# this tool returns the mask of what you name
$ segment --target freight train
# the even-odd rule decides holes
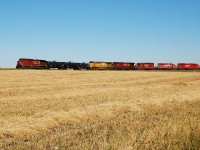
[[[16,68],[19,69],[62,69],[85,70],[200,70],[200,66],[199,64],[191,63],[179,63],[176,65],[172,63],[158,63],[158,65],[156,67],[154,63],[146,62],[140,63],[124,62],[105,62],[95,61],[91,61],[88,63],[63,62],[52,61],[48,61],[39,59],[33,59],[21,58],[17,61],[17,65]]]

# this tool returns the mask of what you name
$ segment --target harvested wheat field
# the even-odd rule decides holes
[[[129,150],[136,149],[200,149],[200,72],[170,72],[165,71],[161,72],[153,71],[76,71],[54,70],[0,70],[0,149],[69,149],[73,150],[78,149],[95,149],[125,149]]]

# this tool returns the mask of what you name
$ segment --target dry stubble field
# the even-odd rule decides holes
[[[200,72],[170,72],[132,71],[83,71],[37,70],[0,70],[0,148],[3,149],[100,149],[125,149],[129,150],[134,149],[200,149]]]

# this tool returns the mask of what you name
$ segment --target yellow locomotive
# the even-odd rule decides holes
[[[113,68],[113,64],[110,62],[98,62],[90,61],[89,64],[89,69],[94,70],[111,70]]]

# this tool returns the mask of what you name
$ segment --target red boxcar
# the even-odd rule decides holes
[[[136,69],[154,69],[154,63],[137,63],[136,65]]]
[[[136,67],[134,67],[134,63],[124,62],[113,62],[113,69],[118,70],[132,70]]]
[[[171,63],[158,63],[158,67],[157,65],[158,69],[176,69],[176,65]]]
[[[33,59],[21,58],[17,61],[17,65],[16,68],[29,69],[43,69],[48,68],[47,61],[43,60]]]
[[[189,69],[187,70],[192,69],[199,69],[200,68],[198,64],[190,63],[178,63],[177,66],[178,69],[184,69],[186,70]]]

